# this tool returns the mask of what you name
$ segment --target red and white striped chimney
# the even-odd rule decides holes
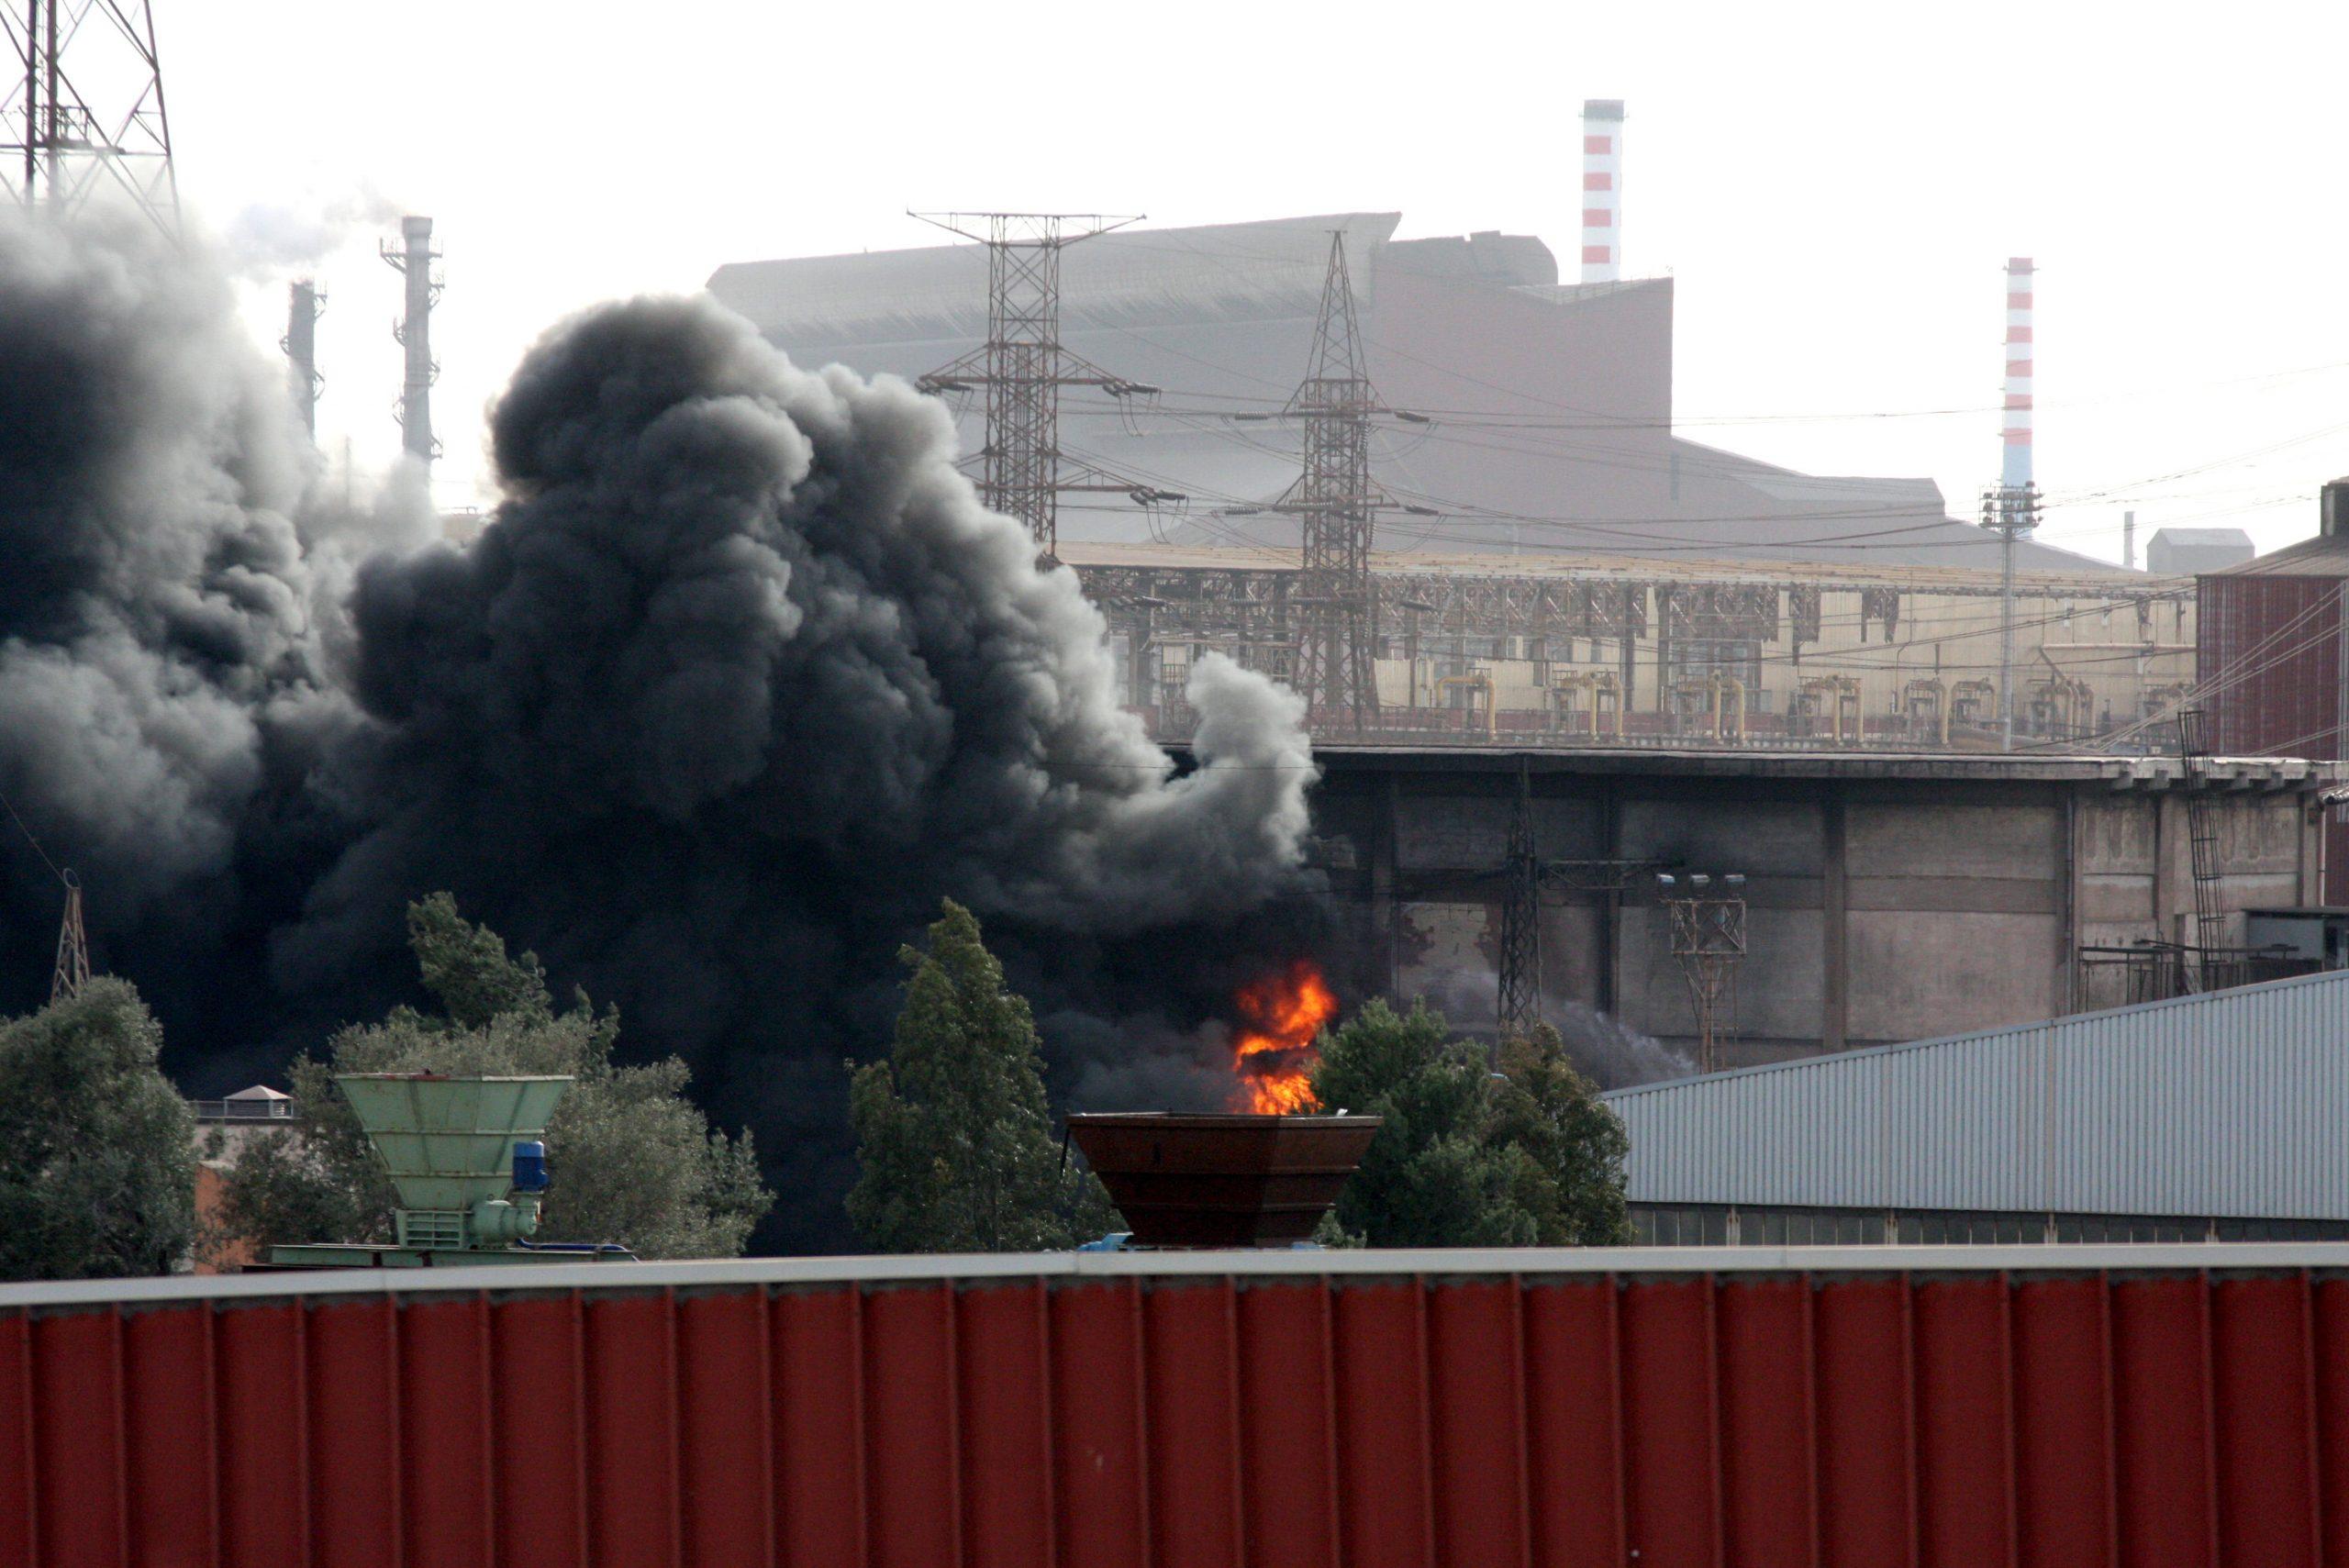
[[[1620,277],[1620,233],[1621,136],[1625,105],[1620,100],[1586,100],[1583,114],[1584,140],[1582,282],[1615,282]]]
[[[2009,489],[2021,489],[2032,484],[2032,291],[2033,265],[2030,258],[2013,258],[2008,262],[2006,283],[2006,354],[2001,485]]]

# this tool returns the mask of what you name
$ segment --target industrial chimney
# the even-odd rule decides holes
[[[2123,530],[2124,567],[2134,571],[2138,564],[2135,542],[2135,522],[2133,511],[2124,512]]]
[[[406,350],[406,373],[398,418],[404,431],[404,450],[428,464],[439,455],[440,448],[431,432],[429,394],[440,369],[430,354],[429,317],[442,287],[432,268],[439,256],[431,248],[432,219],[412,215],[402,219],[403,249],[380,248],[384,260],[406,277],[405,314],[394,326],[394,337]]]
[[[2032,484],[2032,261],[2028,258],[2012,258],[2008,261],[2006,294],[2007,310],[2002,487],[2021,491]]]
[[[289,392],[306,429],[315,441],[317,399],[323,384],[316,366],[316,324],[325,304],[325,296],[317,292],[313,279],[295,280],[290,286],[289,328],[280,346],[288,358]]]
[[[1624,104],[1619,100],[1586,100],[1583,114],[1584,140],[1582,282],[1616,282],[1620,276],[1620,154]]]

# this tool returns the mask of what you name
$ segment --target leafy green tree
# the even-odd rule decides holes
[[[685,1095],[689,1072],[676,1057],[638,1066],[614,1063],[619,1020],[614,1010],[595,1011],[583,995],[558,1012],[535,955],[509,956],[502,938],[465,921],[445,892],[409,907],[409,933],[426,986],[446,1011],[436,1018],[402,1006],[380,1024],[345,1029],[331,1040],[324,1062],[305,1054],[289,1067],[290,1086],[303,1118],[297,1130],[249,1144],[224,1186],[225,1224],[231,1232],[263,1242],[389,1240],[395,1196],[355,1118],[332,1085],[339,1073],[416,1072],[571,1074],[575,1080],[551,1119],[546,1135],[557,1184],[547,1198],[540,1240],[620,1240],[646,1258],[738,1256],[774,1198],[760,1183],[750,1134],[729,1140]]]
[[[182,1265],[195,1240],[195,1147],[191,1111],[158,1067],[161,1031],[129,983],[104,976],[87,982],[81,993],[26,1017],[0,1021],[0,1279],[59,1279],[163,1274]]]
[[[1538,1242],[1545,1246],[1624,1245],[1632,1239],[1624,1198],[1628,1138],[1620,1119],[1600,1098],[1595,1085],[1574,1067],[1559,1031],[1543,1023],[1529,1035],[1504,1040],[1498,1052],[1499,1079],[1491,1081],[1486,1138],[1521,1153],[1515,1197],[1535,1220]]]
[[[1505,1043],[1497,1073],[1481,1045],[1452,1038],[1442,1017],[1419,1001],[1405,1015],[1374,999],[1321,1042],[1312,1089],[1322,1106],[1384,1118],[1385,1124],[1338,1202],[1337,1228],[1375,1246],[1479,1247],[1607,1243],[1623,1238],[1622,1162],[1625,1142],[1620,1124],[1567,1061],[1562,1041],[1552,1029]]]
[[[913,969],[887,1060],[851,1065],[851,1115],[862,1169],[846,1207],[867,1244],[881,1251],[1019,1251],[1065,1248],[1111,1229],[1115,1212],[1091,1173],[1064,1168],[1052,1133],[1041,1069],[1041,1047],[1028,1002],[1006,990],[1001,965],[987,951],[974,915],[950,900],[930,930],[927,951],[907,946],[900,956]]]

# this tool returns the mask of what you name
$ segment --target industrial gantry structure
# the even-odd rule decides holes
[[[911,215],[985,246],[989,271],[986,339],[980,348],[922,377],[918,384],[925,393],[956,395],[985,389],[985,437],[980,455],[979,490],[988,507],[1023,522],[1043,558],[1057,559],[1059,496],[1069,492],[1120,494],[1145,506],[1182,500],[1182,496],[1081,463],[1064,462],[1059,438],[1059,395],[1063,387],[1092,387],[1113,398],[1147,398],[1158,389],[1114,375],[1068,351],[1060,341],[1061,253],[1071,245],[1140,220],[1138,217],[993,212]]]
[[[1331,235],[1329,264],[1308,371],[1285,410],[1302,423],[1302,473],[1275,507],[1299,516],[1302,534],[1301,569],[1293,602],[1301,611],[1295,683],[1319,728],[1375,729],[1380,710],[1374,663],[1377,620],[1370,568],[1376,509],[1386,500],[1371,479],[1370,437],[1374,417],[1384,412],[1364,366],[1342,230]]]
[[[71,217],[100,199],[124,199],[173,242],[181,236],[181,218],[162,77],[150,6],[117,0],[29,0],[0,16],[21,68],[0,107],[0,184],[21,205]]]

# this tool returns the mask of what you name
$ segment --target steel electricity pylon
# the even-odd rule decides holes
[[[0,106],[0,185],[18,203],[67,217],[108,195],[126,199],[173,241],[181,237],[181,220],[162,80],[150,6],[141,0],[22,0],[0,16],[21,68]]]
[[[1375,603],[1369,569],[1376,509],[1389,503],[1371,479],[1370,434],[1374,418],[1385,411],[1366,373],[1341,231],[1333,232],[1308,372],[1286,407],[1303,426],[1303,473],[1276,503],[1277,509],[1297,515],[1301,522],[1302,567],[1291,605],[1301,612],[1295,683],[1319,728],[1375,728],[1380,716],[1375,673]]]
[[[1526,1036],[1541,1022],[1541,962],[1539,916],[1542,876],[1531,813],[1529,768],[1521,757],[1505,858],[1501,940],[1497,982],[1497,1031],[1502,1039]]]
[[[990,508],[1021,520],[1045,559],[1056,556],[1058,497],[1071,492],[1122,494],[1146,507],[1185,498],[1063,457],[1059,445],[1058,406],[1062,387],[1094,387],[1115,399],[1154,397],[1157,388],[1113,375],[1063,349],[1059,337],[1061,253],[1069,246],[1141,219],[1094,215],[1006,213],[913,213],[913,217],[986,245],[990,265],[986,339],[981,347],[918,380],[920,389],[935,395],[985,390],[986,434],[978,466],[980,495]]]
[[[60,873],[66,895],[50,993],[51,1003],[79,996],[90,979],[91,968],[83,920],[83,902],[82,886],[70,868]]]

